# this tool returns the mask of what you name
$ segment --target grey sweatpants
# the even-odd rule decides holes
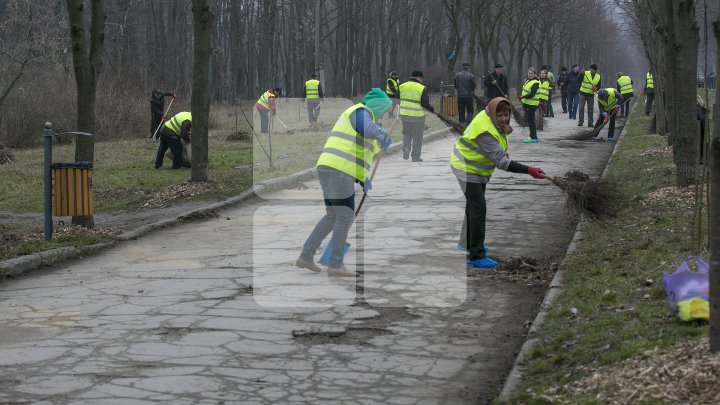
[[[579,99],[580,99],[579,106],[579,122],[581,125],[584,121],[584,117],[585,105],[587,102],[588,114],[588,123],[592,128],[593,121],[594,99],[594,95],[588,96],[580,92]]]

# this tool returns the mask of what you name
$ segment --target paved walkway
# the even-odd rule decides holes
[[[0,402],[109,403],[324,403],[460,404],[485,403],[497,393],[526,334],[526,322],[533,319],[544,292],[526,286],[476,278],[466,270],[463,254],[455,250],[462,219],[464,199],[447,163],[454,139],[450,137],[424,145],[423,163],[409,163],[396,154],[383,159],[367,208],[350,241],[349,266],[365,272],[361,280],[332,279],[291,266],[304,240],[323,211],[317,181],[221,212],[218,219],[179,225],[95,255],[0,284]],[[563,253],[573,229],[564,210],[563,195],[548,182],[498,171],[487,191],[489,205],[488,240],[492,256],[502,259],[514,256],[558,257]],[[510,157],[555,174],[577,169],[599,176],[612,146],[560,140],[578,128],[562,114],[551,121],[538,144],[522,145],[520,128],[512,136]]]

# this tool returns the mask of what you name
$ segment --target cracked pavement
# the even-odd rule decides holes
[[[456,250],[465,201],[447,162],[455,139],[449,137],[424,145],[423,163],[408,163],[398,153],[384,157],[361,219],[352,230],[346,263],[364,274],[359,280],[335,279],[292,266],[311,228],[323,212],[317,180],[306,182],[303,187],[276,192],[220,212],[218,218],[184,224],[159,231],[92,256],[38,271],[0,284],[0,403],[142,404],[147,403],[326,403],[453,404],[489,402],[499,390],[525,337],[528,321],[533,319],[545,292],[539,288],[476,277],[478,270],[466,270],[464,254]],[[497,171],[487,190],[489,256],[504,259],[514,256],[561,257],[575,227],[564,208],[564,195],[548,182]],[[577,169],[599,177],[613,146],[561,140],[577,129],[576,122],[559,113],[540,134],[541,144],[521,144],[528,131],[517,128],[511,138],[510,157],[557,175]]]

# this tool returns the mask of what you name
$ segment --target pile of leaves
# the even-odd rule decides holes
[[[209,191],[227,189],[226,185],[214,182],[184,182],[179,184],[175,184],[158,191],[153,194],[148,201],[143,204],[143,207],[148,208],[156,208],[169,206],[174,201],[179,199],[188,198],[203,194]]]
[[[521,256],[522,257],[513,257],[500,263],[499,266],[488,271],[477,272],[477,275],[512,283],[522,283],[531,286],[548,286],[559,268],[559,264],[557,262],[545,259]]]
[[[56,227],[53,230],[53,238],[78,236],[80,235],[91,236],[106,236],[110,237],[125,231],[123,229],[99,227],[90,228],[74,225],[64,225],[66,226]],[[21,236],[22,241],[40,241],[44,240],[44,232],[40,231],[30,234]]]
[[[656,348],[645,352],[640,356],[626,360],[615,365],[601,367],[591,375],[567,387],[560,397],[554,399],[564,402],[563,397],[583,397],[592,392],[594,400],[604,404],[647,403],[720,403],[720,392],[717,388],[717,383],[720,379],[720,354],[713,354],[709,352],[707,341],[703,339],[678,344],[668,349],[660,350]]]
[[[10,149],[6,148],[4,144],[0,143],[0,165],[13,164],[14,164],[15,160],[15,158]]]
[[[640,153],[639,156],[642,157],[663,157],[667,158],[672,156],[672,147],[668,146],[663,148],[653,148]]]
[[[250,142],[252,139],[252,134],[248,132],[244,131],[239,131],[235,133],[230,135],[226,138],[226,141],[231,141]]]
[[[680,188],[673,186],[657,189],[648,195],[647,200],[648,204],[675,204],[683,208],[691,208],[695,206],[695,187],[688,187]]]

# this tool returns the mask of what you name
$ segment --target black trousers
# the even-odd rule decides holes
[[[607,113],[610,115],[609,124],[608,137],[614,137],[614,134],[616,119],[617,114],[615,114]],[[603,124],[604,118],[602,115],[602,109],[599,117],[594,126],[594,128],[596,128]]]
[[[183,157],[183,148],[180,139],[174,134],[170,134],[163,129],[160,130],[160,143],[157,154],[155,164],[156,169],[160,168],[163,164],[165,152],[166,152],[168,148],[172,151],[173,159],[172,169],[179,169],[182,167]]]
[[[472,260],[481,259],[485,257],[484,249],[486,215],[487,210],[486,206],[485,195],[486,184],[482,183],[471,183],[458,180],[466,200],[465,215],[461,234],[460,245],[466,247],[468,252],[467,259]]]
[[[621,112],[620,110],[621,115],[626,116],[629,114],[631,101],[630,100],[634,95],[633,93],[630,93],[623,95],[623,99],[619,102],[621,102]]]
[[[265,134],[269,132],[269,110],[257,109],[258,113],[259,112],[261,124],[261,134]]]
[[[421,156],[423,140],[424,125],[424,121],[417,122],[413,121],[408,121],[402,120],[403,128],[403,151],[410,151],[411,157],[413,161],[417,161]]]
[[[150,128],[150,136],[152,137],[160,124],[161,123],[162,115],[152,114]],[[159,134],[160,130],[158,130]]]
[[[474,114],[474,101],[473,97],[458,97],[457,99],[459,118],[459,122],[468,124],[472,121]]]
[[[528,125],[530,133],[529,137],[535,139],[537,138],[537,132],[536,121],[535,117],[538,106],[530,106],[526,104],[523,104],[523,108],[525,112]]]
[[[647,93],[647,95],[645,107],[645,115],[649,115],[650,112],[653,106],[654,98],[654,93]]]

